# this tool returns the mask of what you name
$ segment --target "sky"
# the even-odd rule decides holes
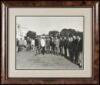
[[[21,17],[16,17],[16,27],[17,31],[18,29],[23,32],[23,36],[24,35],[29,31],[35,31],[37,35],[46,34],[48,34],[49,31],[56,30],[60,32],[62,29],[66,28],[67,29],[71,28],[72,29],[76,29],[74,30],[83,32],[83,17],[23,17],[19,16]],[[18,30],[17,32],[19,32]]]

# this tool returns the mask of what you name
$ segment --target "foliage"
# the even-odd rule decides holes
[[[62,36],[66,36],[67,38],[70,34],[74,34],[75,32],[75,30],[73,29],[67,29],[65,28],[61,30],[60,35]]]
[[[59,32],[54,30],[55,31],[49,31],[49,36],[56,37],[54,36],[59,36]]]
[[[36,32],[32,31],[28,31],[26,35],[28,37],[32,39],[34,39],[36,36]]]

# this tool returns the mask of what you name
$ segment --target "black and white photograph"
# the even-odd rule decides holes
[[[58,1],[55,0],[51,1],[52,0],[48,1],[43,0],[37,1],[36,0],[32,1],[21,1],[15,0],[13,1],[1,0],[1,53],[1,59],[0,57],[1,63],[1,71],[0,69],[1,75],[1,80],[0,84],[54,84],[69,84],[67,85],[74,84],[76,85],[81,84],[99,84],[99,35],[99,20],[98,22],[99,14],[99,2],[97,1],[81,1],[83,0],[75,1],[64,1],[66,0]]]
[[[15,61],[15,66],[16,70],[36,70],[34,69],[47,70],[84,70],[84,39],[84,16],[16,16],[15,20],[16,30],[16,35],[15,33],[16,38],[15,39],[16,43],[15,50],[16,48]]]

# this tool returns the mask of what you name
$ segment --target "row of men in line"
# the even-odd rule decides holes
[[[67,37],[43,37],[45,36],[41,37],[37,37],[34,39],[30,39],[28,36],[27,40],[24,40],[24,45],[27,49],[28,50],[33,49],[31,50],[35,51],[35,55],[42,53],[43,55],[47,53],[50,53],[56,55],[61,55],[66,57],[67,58],[68,56],[67,51],[68,49],[70,60],[76,64],[79,64],[78,59],[79,61],[79,56],[82,51],[83,47],[83,38],[76,34],[73,35],[71,35]],[[20,41],[18,46],[20,47],[21,44]]]

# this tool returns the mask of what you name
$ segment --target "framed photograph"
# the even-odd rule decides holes
[[[1,3],[1,14],[2,12],[1,21],[1,32],[2,30],[1,51],[1,84],[99,84],[99,21],[98,19],[99,1],[67,1],[63,0],[55,1],[57,0],[51,1],[47,1],[43,0],[39,1],[38,0],[30,1],[23,1],[12,0],[8,1],[6,0],[2,0]]]

